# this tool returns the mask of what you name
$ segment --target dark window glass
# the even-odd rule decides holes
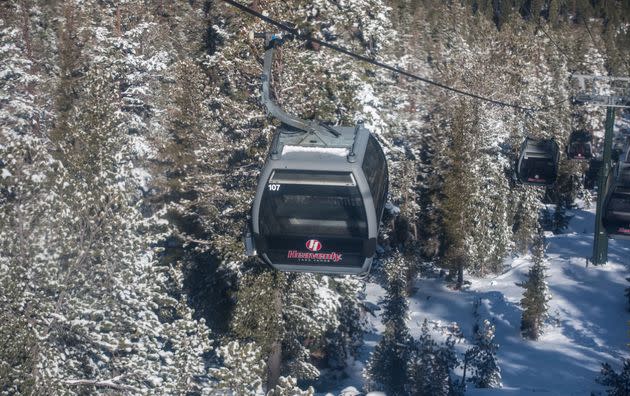
[[[386,192],[387,177],[386,170],[386,161],[383,153],[378,143],[374,137],[370,134],[368,141],[366,151],[362,165],[362,169],[367,179],[375,206],[377,216],[381,215],[384,203],[383,197]]]
[[[273,180],[288,180],[286,172],[294,172],[293,177],[300,181],[299,172],[293,171],[283,171],[283,179],[272,177],[267,185],[262,198],[260,213],[260,228],[263,235],[288,235],[292,236],[303,235],[367,238],[367,226],[365,208],[358,188],[350,173],[328,172],[304,172],[309,175],[297,184],[285,183],[274,183]],[[332,180],[351,180],[353,185],[347,186],[327,184],[327,175]],[[304,179],[320,181],[324,184],[305,184]]]
[[[624,212],[630,214],[630,194],[617,193],[613,193],[610,200],[608,208],[609,211],[620,212]]]
[[[526,180],[532,182],[545,182],[554,179],[556,170],[554,162],[547,158],[531,158],[532,157],[523,161],[523,167],[522,172],[524,172]]]
[[[573,157],[580,157],[584,158],[585,157],[590,156],[590,146],[585,143],[579,142],[575,142],[571,144],[570,152]]]

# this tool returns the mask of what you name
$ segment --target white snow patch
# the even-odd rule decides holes
[[[473,314],[474,301],[481,301],[478,310],[480,320],[487,319],[496,326],[495,342],[499,344],[498,356],[504,388],[487,390],[468,387],[466,395],[525,395],[542,393],[552,395],[584,395],[592,392],[604,394],[606,389],[595,382],[603,362],[610,363],[616,371],[620,371],[621,359],[629,356],[627,345],[627,324],[630,319],[624,292],[629,283],[625,280],[630,268],[630,241],[609,240],[609,263],[604,266],[586,265],[586,258],[592,254],[594,212],[593,208],[589,210],[575,209],[570,212],[573,217],[566,234],[547,234],[548,283],[552,296],[549,313],[550,317],[539,341],[528,341],[521,337],[520,328],[522,311],[520,305],[523,289],[516,284],[523,282],[531,265],[531,256],[517,257],[506,260],[509,270],[497,276],[483,278],[465,277],[472,283],[467,290],[457,291],[447,288],[442,278],[417,279],[415,285],[416,293],[409,298],[409,314],[408,325],[411,333],[416,339],[421,333],[421,327],[425,318],[429,321],[431,333],[439,343],[450,334],[456,337],[455,349],[461,360],[463,353],[474,343],[473,326],[476,320]],[[363,369],[375,346],[381,339],[384,329],[380,319],[381,311],[366,315],[368,322],[366,335],[356,361],[345,370],[349,378],[340,383],[338,389],[345,387],[363,388]],[[386,293],[377,283],[366,283],[366,301],[376,305]],[[332,388],[324,391],[335,393]],[[461,376],[461,368],[455,373]]]
[[[283,148],[282,154],[301,152],[306,152],[324,154],[344,157],[349,154],[349,148],[327,147],[309,147],[301,146],[285,145]]]
[[[150,181],[152,178],[151,174],[144,168],[140,167],[136,167],[131,170],[131,174],[138,184],[139,187],[146,191],[148,190],[148,185]]]
[[[357,396],[361,394],[354,386],[350,386],[345,388],[340,392],[339,396]]]
[[[12,175],[6,168],[3,168],[2,171],[1,175],[3,179],[9,177],[13,176]]]
[[[385,205],[385,209],[389,211],[392,214],[396,214],[400,213],[400,208],[390,202],[387,202]]]
[[[46,178],[45,174],[37,173],[31,176],[31,180],[36,183],[40,183],[44,181]]]

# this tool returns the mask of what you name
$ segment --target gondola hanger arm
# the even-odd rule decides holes
[[[337,137],[340,134],[333,128],[323,124],[316,120],[304,120],[294,115],[288,113],[280,107],[276,100],[271,97],[271,86],[273,62],[273,58],[276,47],[282,45],[285,40],[293,39],[293,35],[282,33],[254,33],[252,37],[264,39],[266,48],[264,57],[263,68],[263,73],[261,77],[262,83],[262,101],[267,109],[268,113],[279,120],[284,124],[302,131],[313,133],[318,135],[323,134],[330,133]]]

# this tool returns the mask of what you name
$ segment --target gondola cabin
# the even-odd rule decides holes
[[[314,120],[307,121],[284,112],[271,96],[272,63],[275,46],[282,45],[284,38],[280,35],[264,33],[256,36],[265,38],[266,48],[263,70],[262,100],[270,114],[281,122],[272,142],[269,155],[260,175],[245,239],[247,255],[256,255],[276,269],[281,271],[335,274],[363,274],[369,271],[375,253],[379,225],[388,193],[388,170],[385,156],[377,139],[359,122],[355,127],[329,126]]]
[[[262,80],[262,100],[269,113],[281,122],[275,133],[267,159],[259,177],[250,220],[245,236],[245,248],[248,255],[257,255],[274,268],[281,271],[335,274],[363,274],[369,271],[376,249],[376,239],[387,196],[388,183],[387,162],[378,140],[360,123],[354,127],[330,126],[315,120],[304,120],[285,112],[271,96],[272,67],[274,50],[284,42],[285,37],[280,34],[261,33],[253,36],[265,39],[265,55]]]
[[[553,139],[545,140],[536,140],[528,137],[522,144],[517,165],[517,175],[520,182],[527,185],[544,186],[549,186],[554,184],[557,178],[559,154],[559,148],[557,143]]]
[[[630,186],[625,186],[618,184],[614,184],[606,199],[605,206],[605,212],[603,218],[603,224],[609,237],[617,239],[630,239]]]
[[[378,228],[387,197],[388,173],[385,157],[378,141],[369,131],[360,124],[356,127],[336,127],[339,136],[294,135],[279,133],[270,155],[261,173],[252,211],[252,230],[253,242],[257,255],[276,269],[284,271],[317,272],[331,274],[360,274],[368,271],[375,253]]]
[[[584,187],[587,189],[594,189],[597,180],[601,169],[603,165],[603,160],[594,158],[589,161],[589,167],[585,174],[584,179]]]
[[[592,135],[586,131],[575,131],[571,134],[567,148],[567,154],[570,159],[577,160],[587,160],[592,158]]]

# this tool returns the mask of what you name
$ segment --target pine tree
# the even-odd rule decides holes
[[[513,202],[513,222],[514,234],[515,250],[520,253],[526,253],[535,236],[537,228],[539,227],[539,211],[542,206],[540,199],[541,195],[540,191],[533,189],[528,189],[524,187],[517,187],[514,192],[516,198]]]
[[[316,379],[320,373],[311,360],[311,351],[326,349],[326,335],[337,330],[341,325],[339,317],[342,299],[334,279],[307,274],[284,274],[267,271],[254,272],[243,275],[237,295],[237,303],[231,325],[233,333],[238,339],[253,340],[261,349],[263,358],[267,360],[268,375],[265,384],[267,390],[274,389],[280,376],[291,377],[298,379]],[[357,298],[345,293],[343,300]]]
[[[454,341],[451,337],[442,345],[438,345],[433,339],[430,334],[427,320],[425,319],[422,325],[420,339],[414,340],[413,347],[407,367],[409,378],[409,386],[408,390],[409,394],[420,396],[449,396],[459,394],[460,388],[453,380],[452,376],[452,372],[460,363],[454,351]]]
[[[411,345],[411,339],[406,322],[408,305],[405,295],[405,281],[404,272],[397,270],[404,266],[405,257],[397,253],[385,264],[385,272],[387,276],[387,294],[381,304],[383,308],[382,321],[385,326],[383,336],[375,348],[367,365],[365,374],[370,381],[393,396],[406,394],[406,389],[408,381],[408,372],[402,368],[406,367],[409,357]]]
[[[446,153],[451,163],[448,172],[445,176],[443,191],[445,196],[442,208],[444,215],[445,245],[446,249],[445,262],[450,272],[451,277],[456,277],[456,288],[461,288],[463,284],[464,269],[470,265],[469,258],[467,254],[470,240],[469,236],[472,230],[472,205],[473,187],[468,183],[461,183],[462,180],[473,180],[470,164],[472,160],[471,150],[462,150],[463,147],[469,146],[471,142],[467,138],[470,131],[469,118],[471,109],[463,102],[455,114],[451,131],[451,147]]]
[[[630,394],[630,359],[624,359],[622,362],[623,366],[622,371],[618,373],[613,369],[611,365],[603,362],[599,377],[595,380],[600,384],[612,388],[607,390],[607,394],[610,396],[624,396]]]
[[[341,370],[345,368],[350,358],[357,358],[357,354],[363,343],[363,338],[366,325],[366,319],[361,312],[363,308],[357,297],[359,294],[364,292],[365,282],[348,277],[344,279],[335,279],[334,286],[334,290],[339,294],[339,303],[338,316],[339,324],[336,329],[329,329],[325,335],[326,345],[322,347],[328,366],[332,368]]]
[[[2,210],[0,214],[1,266],[8,269],[0,275],[2,301],[0,334],[15,334],[9,341],[20,353],[8,348],[0,354],[0,376],[12,383],[2,389],[13,393],[58,394],[83,394],[89,390],[146,393],[159,389],[165,393],[210,392],[213,387],[203,381],[206,375],[204,357],[210,348],[209,332],[203,321],[194,320],[182,291],[181,271],[173,267],[158,267],[157,252],[149,246],[165,236],[156,213],[139,211],[144,204],[134,166],[140,155],[134,152],[128,120],[121,108],[117,72],[116,55],[85,44],[84,51],[93,56],[78,57],[62,51],[58,62],[69,64],[58,69],[53,65],[38,65],[39,70],[58,70],[65,75],[51,78],[57,89],[37,84],[37,79],[19,76],[20,69],[13,66],[15,81],[27,85],[23,91],[17,87],[11,89],[14,95],[26,94],[12,118],[0,132],[0,156],[2,160]],[[67,32],[81,30],[86,44],[97,37],[106,41],[110,34],[107,5],[82,2],[86,14],[76,19],[69,13],[63,22]],[[25,21],[35,26],[55,26],[59,21],[33,7]],[[52,103],[61,97],[54,109],[42,104],[41,111],[30,113],[28,103]],[[32,37],[32,59],[38,60],[42,53],[33,52],[47,40]],[[98,35],[91,29],[92,17],[100,17]],[[48,111],[54,111],[55,131],[46,121]],[[46,5],[46,11],[55,11],[55,5]],[[61,38],[62,47],[73,38]],[[17,48],[3,45],[3,51]],[[14,318],[5,322],[5,313]],[[52,100],[52,91],[60,95]],[[12,56],[15,62],[24,58]],[[57,61],[53,56],[46,63]]]
[[[523,310],[522,317],[521,330],[523,337],[534,340],[537,340],[543,331],[543,326],[545,321],[548,316],[548,302],[551,298],[546,281],[546,274],[544,237],[541,229],[533,247],[533,264],[529,271],[527,279],[521,286],[525,288],[521,304]]]
[[[499,388],[502,386],[501,381],[501,376],[496,354],[498,349],[498,345],[494,343],[495,331],[495,326],[491,324],[488,320],[484,320],[479,327],[475,335],[475,346],[466,352],[465,359],[468,367],[473,373],[468,380],[474,383],[477,388]]]
[[[217,355],[222,361],[222,367],[210,370],[210,373],[218,382],[216,387],[218,391],[222,391],[227,394],[244,395],[263,395],[262,387],[265,370],[265,365],[262,359],[260,348],[252,343],[242,345],[236,341],[231,341],[218,349]]]
[[[285,377],[281,376],[279,379],[278,384],[265,395],[268,396],[314,396],[314,390],[311,386],[306,390],[300,389],[297,385],[297,380],[291,377]]]
[[[566,210],[565,204],[561,202],[557,204],[554,211],[553,220],[553,230],[554,234],[559,234],[563,232],[568,226],[572,216],[567,215]]]
[[[558,26],[559,22],[560,22],[559,18],[560,8],[560,1],[558,0],[549,0],[548,3],[548,12],[547,19],[549,23],[553,26]]]

